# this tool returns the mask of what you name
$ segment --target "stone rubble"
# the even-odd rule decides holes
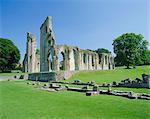
[[[112,90],[112,85],[110,84],[108,84],[108,90],[101,90],[99,86],[97,85],[92,86],[86,85],[82,85],[84,86],[80,88],[74,87],[69,87],[70,84],[71,84],[73,83],[68,84],[63,83],[65,84],[63,84],[59,83],[61,84],[54,82],[56,83],[52,83],[52,82],[48,84],[38,84],[37,82],[31,83],[27,82],[28,85],[37,85],[41,87],[40,89],[43,90],[51,92],[63,91],[66,90],[70,91],[83,92],[87,95],[85,96],[93,96],[101,94],[110,95],[125,97],[129,99],[141,99],[150,100],[150,94],[142,93],[136,93],[132,91],[124,91],[116,90]],[[90,88],[91,87],[93,88]]]

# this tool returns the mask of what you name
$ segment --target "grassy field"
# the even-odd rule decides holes
[[[112,83],[114,81],[120,81],[127,78],[131,78],[133,79],[138,78],[142,78],[141,75],[141,74],[146,73],[146,74],[150,74],[150,66],[140,66],[135,69],[126,69],[123,67],[116,68],[116,70],[111,70],[95,71],[84,71],[77,73],[75,74],[77,75],[75,75],[68,80],[66,80],[70,82],[77,79],[78,79],[84,82],[92,81],[92,80],[96,82],[97,83],[104,83],[102,82]]]
[[[1,73],[0,71],[0,76],[14,76],[26,74],[28,73],[24,73],[19,70],[12,70],[11,73]]]
[[[40,90],[31,85],[26,85],[27,81],[19,80],[17,81],[0,81],[0,119],[146,119],[150,118],[150,101],[146,100],[133,100],[121,97],[112,96],[106,95],[101,95],[90,97],[85,97],[85,93],[71,92],[67,91],[59,92],[48,92]],[[73,81],[75,79],[79,79],[85,82],[91,80],[95,80],[97,83],[117,81],[121,80],[125,78],[132,77],[130,78],[140,77],[142,73],[149,73],[148,69],[150,68],[150,67],[147,66],[143,67],[139,67],[136,69],[127,70],[125,69],[118,69],[114,71],[100,71],[90,72],[83,71],[85,72],[78,73],[72,77],[69,81]],[[150,89],[135,89],[121,88],[118,90],[132,90],[136,92],[144,92],[149,93]]]

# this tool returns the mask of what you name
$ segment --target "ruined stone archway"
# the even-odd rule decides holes
[[[109,64],[108,63],[108,59],[106,54],[105,56],[105,65]]]
[[[31,33],[27,33],[27,50],[26,55],[28,56],[25,56],[24,62],[26,61],[27,62],[27,68],[25,63],[24,63],[23,63],[25,71],[27,70],[29,72],[34,72],[39,71],[37,67],[40,67],[40,72],[56,71],[63,70],[71,71],[78,70],[93,70],[98,69],[96,70],[103,69],[107,70],[110,69],[114,69],[115,67],[114,63],[114,59],[110,53],[103,53],[100,55],[96,52],[92,50],[88,49],[85,50],[80,48],[76,46],[60,45],[56,44],[55,36],[53,31],[52,28],[52,17],[48,16],[41,26],[40,29],[40,54],[36,54],[36,41],[35,37],[33,37]],[[37,62],[40,61],[40,63]]]
[[[83,63],[86,64],[87,62],[87,57],[85,53],[83,55]]]
[[[50,52],[48,55],[48,71],[52,71],[53,69],[53,67],[52,64],[53,66],[52,61],[53,63],[52,55]]]
[[[65,64],[65,54],[62,50],[58,55],[58,60],[59,70],[65,70],[66,69]]]
[[[98,57],[99,61],[98,61],[100,65],[102,61],[102,54],[98,54]]]
[[[83,68],[84,70],[88,70],[89,55],[86,53],[84,53],[83,56]]]
[[[95,65],[94,56],[92,54],[92,67],[96,66]]]
[[[55,49],[51,47],[48,51],[47,57],[48,67],[48,71],[52,71],[55,70],[55,64],[56,66],[55,62],[56,58],[54,57],[56,56],[55,53]]]

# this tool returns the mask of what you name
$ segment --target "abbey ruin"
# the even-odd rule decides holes
[[[27,35],[26,51],[26,53],[24,57],[23,64],[23,71],[26,72],[31,72],[29,73],[35,72],[39,72],[40,70],[40,56],[39,52],[37,48],[37,44],[36,39],[32,34],[28,32]]]
[[[65,45],[57,45],[53,30],[52,29],[52,17],[50,16],[48,16],[40,28],[40,55],[35,51],[37,51],[36,40],[34,36],[30,33],[27,33],[27,49],[25,57],[23,62],[24,68],[24,72],[34,73],[40,77],[39,74],[34,72],[41,72],[39,73],[46,72],[57,72],[62,70],[65,71],[87,70],[105,70],[114,69],[114,59],[112,55],[110,54],[105,53],[99,54],[91,50],[84,50],[77,47]]]

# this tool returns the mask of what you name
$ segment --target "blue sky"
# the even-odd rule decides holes
[[[149,21],[150,21],[149,13],[150,1],[148,0],[0,0],[0,37],[11,39],[17,45],[20,50],[21,54],[21,59],[23,59],[26,49],[26,32],[32,32],[36,36],[38,43],[38,48],[40,45],[40,27],[43,22],[47,16],[53,16],[53,31],[55,32],[56,42],[58,44],[66,44],[70,45],[77,46],[84,49],[92,49],[94,50],[98,48],[106,48],[113,51],[112,41],[117,37],[127,32],[133,32],[138,34],[142,34],[148,41],[150,38],[150,31],[148,35],[148,31],[150,30],[150,25]]]

